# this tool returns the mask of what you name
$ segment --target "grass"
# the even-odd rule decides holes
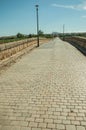
[[[9,39],[0,39],[0,44],[12,42],[21,40],[26,39],[28,38],[17,38],[11,39],[7,38]]]

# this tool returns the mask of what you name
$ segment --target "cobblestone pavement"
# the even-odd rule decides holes
[[[23,58],[10,67],[4,72],[0,75],[0,130],[86,130],[86,57],[82,54],[75,48],[69,44],[65,42],[63,42],[57,38],[50,42],[42,45],[38,48],[34,50],[30,53],[22,57]]]

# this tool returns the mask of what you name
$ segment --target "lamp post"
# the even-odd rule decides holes
[[[37,21],[37,47],[39,47],[39,22],[38,9],[39,5],[35,5],[36,9],[36,13]]]
[[[64,35],[65,28],[65,24],[63,24],[63,42],[65,39],[65,33]]]

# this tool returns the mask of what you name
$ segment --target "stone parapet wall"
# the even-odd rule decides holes
[[[33,39],[29,40],[24,40],[16,42],[10,43],[8,43],[0,45],[0,60],[2,60],[11,56],[24,49],[29,47],[33,47],[36,46],[36,39]]]
[[[65,41],[72,42],[81,46],[82,47],[86,48],[86,39],[79,37],[67,37],[66,36]]]
[[[27,39],[13,42],[6,43],[0,44],[0,52],[5,50],[13,48],[17,46],[19,46],[26,43],[36,40],[36,38],[29,38],[31,39]]]
[[[7,43],[5,48],[4,45],[6,44],[2,44],[3,46],[0,51],[0,69],[6,66],[8,66],[12,63],[15,63],[18,58],[25,54],[29,52],[33,49],[37,47],[37,42],[36,37],[35,39],[31,39],[28,41],[17,42],[16,44],[16,41],[14,46],[13,43]],[[52,39],[40,38],[40,44],[42,44],[47,42]]]

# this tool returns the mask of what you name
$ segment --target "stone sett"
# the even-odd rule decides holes
[[[40,45],[40,47],[35,49],[30,53],[24,56],[14,64],[2,72],[0,74],[0,130],[86,130],[86,57],[82,54],[75,48],[68,43],[62,41],[58,38],[56,38],[47,43]]]

